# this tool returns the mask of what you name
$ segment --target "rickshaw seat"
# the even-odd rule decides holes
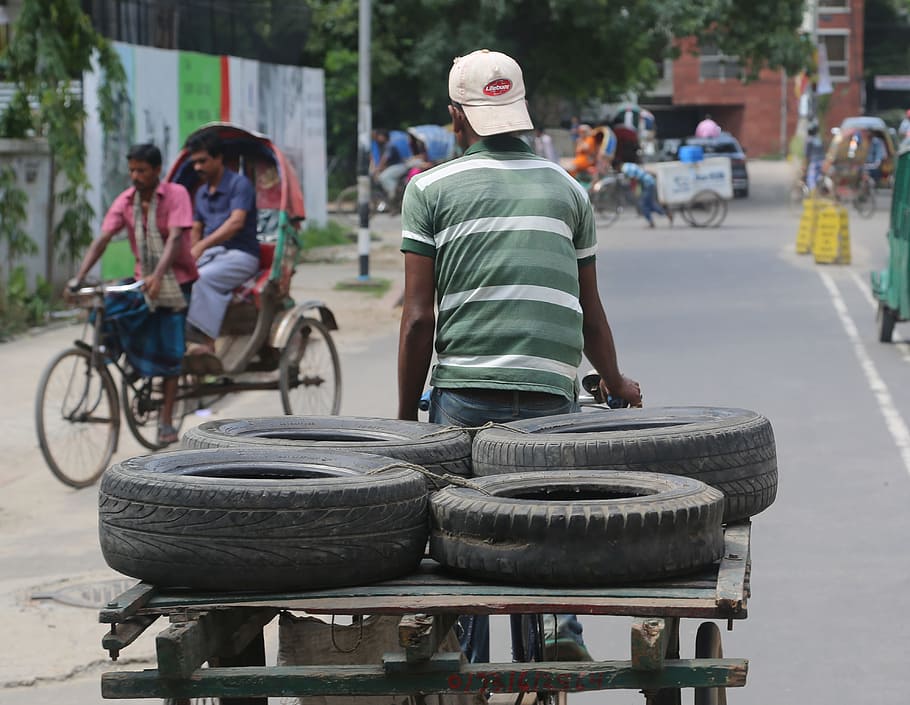
[[[275,242],[260,242],[260,252],[259,271],[240,286],[234,290],[232,303],[252,302],[259,309],[260,298],[269,280],[275,252]]]

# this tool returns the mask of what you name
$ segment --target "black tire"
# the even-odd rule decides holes
[[[362,454],[309,452],[280,449],[235,449],[168,452],[135,458],[111,466],[103,476],[99,494],[99,527],[101,550],[107,562],[114,570],[161,586],[223,591],[269,591],[311,589],[371,583],[404,575],[417,568],[427,542],[427,490],[422,474],[392,459]]]
[[[696,636],[695,659],[718,659],[723,658],[723,654],[721,634],[716,624],[712,622],[704,622],[699,626]],[[716,687],[718,688],[694,688],[694,705],[726,705],[726,688]]]
[[[762,511],[772,504],[776,495],[778,476],[774,437],[770,422],[763,416],[749,410],[701,407],[681,407],[590,411],[581,413],[518,421],[480,431],[475,437],[472,454],[474,474],[480,476],[510,472],[576,470],[587,469],[659,472],[691,477],[721,490],[725,496],[724,521],[745,519]]]
[[[150,450],[158,450],[164,447],[157,441],[160,412],[163,402],[163,377],[142,378],[131,383],[123,378],[121,385],[121,403],[124,417],[133,436],[141,445]],[[173,427],[179,431],[182,425],[186,411],[185,399],[181,398],[179,391],[173,407]]]
[[[182,440],[184,448],[235,448],[268,447],[285,450],[360,452],[376,454],[419,465],[435,475],[451,474],[465,476],[472,475],[470,434],[459,428],[421,422],[355,417],[284,416],[209,421],[186,431]]]
[[[690,478],[652,473],[616,472],[570,470],[562,473],[523,473],[476,478],[469,487],[448,486],[430,497],[430,555],[446,568],[463,575],[481,579],[533,585],[592,586],[656,579],[690,572],[714,563],[723,555],[723,496],[719,491]]]
[[[106,366],[92,363],[92,352],[79,348],[69,348],[56,355],[44,370],[38,385],[35,406],[35,424],[41,452],[51,471],[64,484],[76,488],[83,488],[94,484],[104,471],[117,448],[120,426],[120,414],[116,386]]]
[[[341,402],[341,373],[339,356],[331,335],[324,324],[312,318],[302,317],[296,321],[287,343],[281,353],[279,364],[279,387],[283,410],[287,414],[326,415],[339,413]]]
[[[880,302],[878,311],[879,329],[879,342],[886,343],[891,343],[893,339],[893,332],[897,319],[897,315],[894,310]]]

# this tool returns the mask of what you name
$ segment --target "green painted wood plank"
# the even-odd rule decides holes
[[[198,669],[189,679],[165,680],[154,670],[102,674],[102,694],[103,698],[286,697],[316,695],[369,695],[411,693],[449,693],[514,692],[548,690],[575,692],[604,690],[709,687],[743,687],[747,681],[748,661],[741,659],[668,660],[660,671],[646,672],[633,669],[631,661],[613,661],[574,663],[561,663],[521,664],[496,663],[463,665],[459,671],[440,672],[429,669],[403,673],[385,673],[381,666],[301,666]]]

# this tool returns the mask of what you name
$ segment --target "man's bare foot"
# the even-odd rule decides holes
[[[186,355],[215,355],[215,348],[213,343],[193,343],[187,347]]]

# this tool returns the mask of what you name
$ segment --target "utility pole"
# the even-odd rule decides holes
[[[372,120],[371,107],[371,0],[359,0],[359,39],[358,43],[359,59],[358,124],[358,203],[359,225],[358,233],[359,281],[369,281],[369,253],[370,249],[369,210],[371,187],[369,169],[371,146]]]

